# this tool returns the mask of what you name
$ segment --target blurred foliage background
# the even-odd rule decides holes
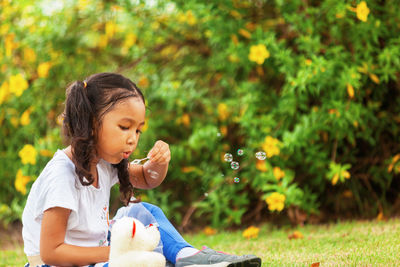
[[[0,0],[0,219],[4,225],[19,220],[31,185],[56,150],[63,147],[59,126],[67,84],[97,72],[110,71],[125,74],[143,90],[148,108],[147,125],[134,158],[145,156],[156,140],[161,139],[170,144],[172,159],[166,181],[156,190],[135,192],[141,199],[159,205],[172,221],[184,229],[196,226],[225,227],[259,222],[266,220],[299,224],[343,218],[383,218],[395,215],[400,206],[400,134],[400,6],[396,0],[341,1],[281,0],[140,1],[136,0],[17,1]],[[114,210],[119,207],[118,189],[114,189],[111,204]],[[229,152],[239,168],[235,170],[223,157]],[[256,152],[265,152],[265,159],[255,157]]]

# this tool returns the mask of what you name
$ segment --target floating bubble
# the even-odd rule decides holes
[[[203,194],[205,195],[203,196],[208,197],[208,193],[207,192]]]
[[[235,170],[239,169],[239,163],[235,161],[232,161],[231,164],[231,168]]]
[[[237,152],[238,155],[241,156],[244,154],[244,150],[242,149],[238,149]]]
[[[218,132],[217,135],[219,137],[221,137],[221,133]]]
[[[238,177],[234,177],[234,181],[235,183],[239,183],[240,182],[240,178]]]
[[[157,179],[159,176],[159,174],[155,171],[148,169],[147,172],[149,173],[150,177],[150,178],[155,179]]]
[[[227,162],[232,162],[233,158],[232,154],[228,153],[227,152],[224,156],[224,160]]]
[[[257,151],[255,155],[258,160],[265,160],[266,158],[266,153],[263,151],[259,151],[258,153]]]

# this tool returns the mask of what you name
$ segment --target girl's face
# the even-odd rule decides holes
[[[145,106],[142,100],[136,97],[130,97],[116,104],[113,109],[104,115],[103,119],[98,132],[98,141],[96,146],[97,152],[97,156],[112,164],[118,164],[122,160],[129,157],[136,147],[140,136],[141,130],[145,122]]]

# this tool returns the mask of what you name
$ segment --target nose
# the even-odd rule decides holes
[[[135,131],[131,133],[130,132],[128,136],[127,143],[130,145],[136,145],[137,141],[137,135]]]

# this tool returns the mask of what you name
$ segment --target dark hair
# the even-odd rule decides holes
[[[65,109],[63,113],[63,131],[64,135],[70,142],[72,149],[73,160],[75,165],[75,171],[82,185],[90,185],[95,181],[90,172],[90,162],[94,159],[96,151],[97,134],[103,118],[106,113],[112,110],[117,103],[129,97],[138,97],[145,103],[144,97],[142,93],[135,83],[120,74],[112,73],[98,73],[90,76],[83,81],[76,81],[69,85],[66,91],[66,96]],[[133,187],[129,180],[128,166],[129,162],[128,159],[123,159],[120,163],[111,165],[117,169],[120,188],[121,198],[125,203],[129,203],[130,199],[133,195]]]

